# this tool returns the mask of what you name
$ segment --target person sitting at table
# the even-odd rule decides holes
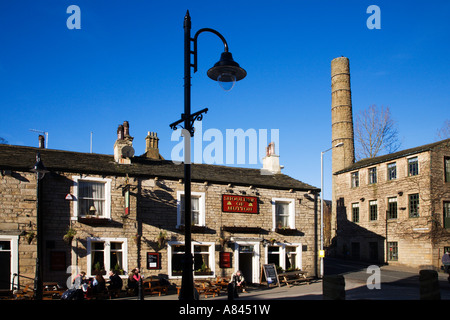
[[[99,294],[104,293],[106,289],[106,285],[105,280],[101,274],[99,272],[95,277],[92,283],[93,294],[95,295]]]
[[[130,273],[128,278],[128,282],[127,285],[128,289],[132,289],[137,296],[138,293],[139,285],[139,281],[143,280],[140,274],[139,268],[134,268]]]
[[[110,270],[109,273],[110,284],[108,289],[110,290],[108,291],[115,292],[120,291],[122,288],[123,282],[119,275],[113,270]]]
[[[81,289],[82,284],[85,282],[85,278],[86,272],[82,271],[81,271],[74,279],[72,283],[73,287],[71,288],[77,289]]]

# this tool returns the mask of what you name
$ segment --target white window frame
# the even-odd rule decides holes
[[[105,183],[105,200],[104,215],[101,216],[101,218],[111,219],[111,179],[103,178],[91,177],[73,176],[74,185],[73,186],[73,192],[74,196],[73,203],[73,213],[72,220],[77,220],[79,216],[78,213],[78,181],[86,181]],[[85,217],[83,216],[80,215],[80,217]]]
[[[92,242],[104,242],[104,259],[105,270],[108,275],[108,271],[112,268],[110,259],[111,247],[111,242],[122,242],[122,255],[123,261],[122,261],[124,273],[128,273],[128,249],[127,238],[115,238],[93,237],[87,237],[87,257],[86,274],[88,277],[92,277],[96,275],[91,274],[92,257],[91,253],[92,249]],[[124,274],[125,275],[120,275],[122,279],[128,277]]]
[[[194,245],[201,246],[208,246],[208,256],[209,254],[208,261],[209,265],[212,275],[195,275],[194,270],[193,273],[195,279],[210,278],[216,276],[215,265],[216,265],[215,260],[215,242],[191,242],[191,251],[193,256],[195,254],[194,249]],[[185,241],[168,241],[167,252],[168,258],[168,262],[167,266],[168,268],[167,272],[169,279],[180,279],[183,277],[176,275],[177,276],[172,275],[172,251],[173,246],[178,245],[185,245]]]
[[[295,262],[296,266],[301,270],[303,270],[302,261],[302,244],[300,243],[279,243],[277,242],[272,245],[265,245],[265,249],[264,247],[265,252],[264,263],[268,265],[268,258],[269,252],[268,250],[269,246],[270,246],[280,247],[279,256],[280,266],[284,271],[286,268],[286,247],[295,247],[296,249],[295,254],[296,252]]]
[[[193,196],[199,198],[199,224],[196,224],[196,226],[204,226],[206,225],[205,221],[206,221],[205,215],[206,217],[205,210],[205,193],[203,192],[191,192],[191,196]],[[177,191],[177,223],[176,228],[180,228],[182,226],[181,221],[181,214],[182,210],[181,205],[181,198],[184,194],[184,191]]]
[[[289,213],[288,221],[290,230],[291,229],[295,229],[296,228],[295,223],[295,199],[289,198],[272,198],[271,202],[272,206],[272,214],[273,224],[272,231],[275,231],[277,226],[276,225],[276,204],[277,202],[281,202],[288,203]]]
[[[11,272],[10,277],[10,289],[16,289],[18,288],[18,284],[20,283],[20,279],[17,277],[14,279],[14,274],[19,274],[19,257],[18,250],[19,236],[17,235],[0,235],[0,241],[9,241],[10,243],[10,268]],[[14,288],[12,284],[14,280]]]

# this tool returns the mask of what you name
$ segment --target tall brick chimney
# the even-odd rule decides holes
[[[350,74],[349,59],[345,57],[339,57],[331,60],[331,87],[332,91],[331,95],[332,99],[331,111],[332,125],[332,136],[331,147],[343,142],[343,146],[338,148],[333,148],[332,153],[332,173],[341,170],[353,164],[355,160],[354,147],[354,136],[353,125],[352,106],[350,82]]]
[[[332,173],[334,173],[347,167],[354,163],[355,159],[354,150],[354,138],[350,78],[349,58],[344,57],[339,57],[331,60],[331,94],[332,100],[331,104],[332,136],[331,146],[334,147],[339,143],[343,143],[342,147],[332,148]],[[332,204],[331,227],[331,238],[336,237],[338,216],[337,215],[338,211],[340,212],[343,205],[342,199],[338,199],[336,193],[336,176],[332,174]]]

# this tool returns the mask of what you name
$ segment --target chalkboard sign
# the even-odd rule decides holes
[[[276,285],[280,286],[278,279],[278,277],[275,264],[265,264],[262,266],[265,278],[269,287],[271,285]]]

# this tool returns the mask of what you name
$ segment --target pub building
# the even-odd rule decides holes
[[[158,150],[159,137],[151,131],[146,138],[146,152],[140,156],[134,156],[128,121],[118,127],[113,155],[95,154],[46,149],[42,142],[39,148],[9,145],[0,145],[0,266],[0,289],[8,290],[29,284],[32,288],[35,274],[37,249],[37,206],[42,220],[43,238],[41,243],[43,282],[56,282],[64,287],[77,272],[84,271],[87,277],[92,277],[98,273],[108,276],[108,271],[114,269],[125,280],[132,269],[139,267],[144,277],[154,276],[167,279],[171,284],[180,285],[183,266],[184,246],[184,166],[162,158]],[[264,280],[262,265],[274,263],[279,270],[301,269],[313,277],[317,275],[317,248],[319,236],[318,223],[319,213],[318,189],[281,173],[281,167],[272,142],[269,146],[261,169],[254,169],[202,164],[191,165],[192,179],[192,250],[194,257],[194,280],[228,277],[237,270],[241,270],[247,282],[257,284]],[[37,153],[48,172],[38,181],[38,175],[30,170],[35,162]]]

